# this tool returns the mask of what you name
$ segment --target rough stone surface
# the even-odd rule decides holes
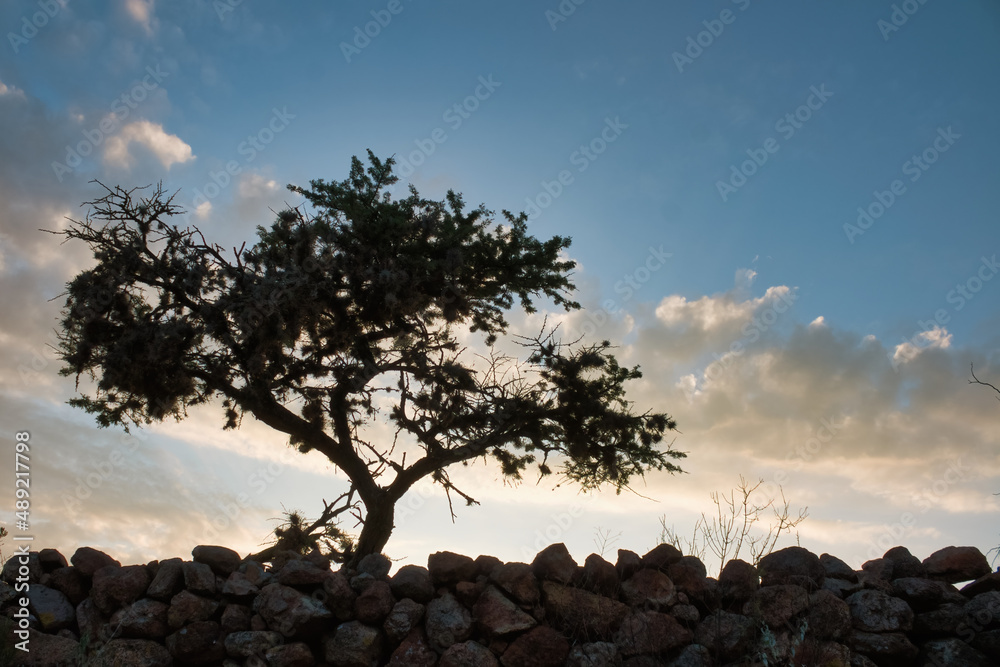
[[[438,667],[499,667],[499,663],[491,651],[482,645],[472,640],[452,645],[441,656]]]
[[[118,629],[119,636],[127,638],[144,639],[162,639],[171,631],[168,621],[168,605],[162,602],[146,598],[137,601],[115,612],[110,619],[111,626]]]
[[[265,653],[269,649],[281,645],[284,637],[279,633],[266,631],[262,632],[246,631],[228,634],[225,638],[224,643],[226,653],[232,658],[247,658],[254,655]]]
[[[352,619],[354,602],[356,595],[344,575],[340,573],[332,573],[324,579],[323,590],[326,595],[325,605],[334,615],[337,620],[344,621]]]
[[[492,637],[507,635],[511,633],[530,629],[537,624],[534,618],[524,612],[494,586],[489,585],[478,599],[472,610],[474,620]]]
[[[226,578],[240,566],[241,558],[237,552],[224,546],[199,545],[192,550],[192,561],[208,565],[215,574]]]
[[[438,662],[438,656],[430,647],[422,630],[415,627],[393,652],[388,663],[388,667],[434,667]]]
[[[655,569],[645,568],[640,570],[622,584],[622,600],[631,606],[635,606],[655,608],[665,608],[675,603],[677,599],[676,591],[672,580],[664,573]]]
[[[381,625],[392,610],[395,603],[389,584],[384,581],[376,581],[362,592],[355,600],[354,611],[356,619],[366,624],[376,626]]]
[[[704,618],[695,631],[695,642],[710,649],[715,657],[725,662],[730,662],[741,658],[749,649],[755,638],[756,627],[752,621],[744,616],[720,610]]]
[[[282,645],[269,649],[265,652],[265,659],[267,667],[312,667],[316,664],[314,655],[306,643],[299,642]],[[248,662],[246,667],[251,667]]]
[[[625,618],[615,635],[615,643],[623,655],[654,654],[662,654],[690,643],[693,638],[692,633],[677,622],[675,618],[667,614],[649,611],[640,611],[631,614]]]
[[[615,566],[621,580],[627,579],[643,567],[642,558],[634,552],[629,550],[619,549]]]
[[[167,648],[161,643],[152,640],[136,639],[113,639],[104,645],[92,660],[92,667],[169,667],[173,665],[173,658]]]
[[[883,555],[883,559],[893,562],[893,579],[911,577],[922,577],[926,576],[926,569],[920,560],[911,554],[909,550],[901,545],[890,549]]]
[[[390,581],[390,587],[393,594],[397,599],[409,598],[420,603],[426,603],[433,598],[435,591],[428,569],[415,565],[407,565],[400,568],[393,576]]]
[[[356,621],[350,621],[339,625],[333,634],[324,640],[324,652],[326,661],[338,667],[347,667],[372,666],[376,665],[382,650],[383,641],[379,630]]]
[[[723,600],[740,603],[748,599],[760,588],[759,576],[755,567],[751,564],[739,559],[732,559],[725,565],[719,577],[719,590]]]
[[[240,602],[252,602],[259,592],[259,588],[248,580],[245,574],[237,571],[233,571],[226,580],[222,588],[222,595],[228,599]]]
[[[89,577],[93,576],[98,570],[104,567],[111,566],[120,567],[121,563],[105,553],[89,547],[80,547],[71,558],[71,563],[83,575]]]
[[[218,665],[225,657],[225,648],[220,636],[221,629],[217,623],[210,621],[199,621],[186,626],[166,638],[166,646],[172,656],[178,661],[192,665]]]
[[[987,656],[961,640],[952,638],[953,639],[936,640],[928,642],[921,647],[920,656],[924,664],[935,665],[953,665],[965,667],[995,667],[996,663]]]
[[[293,560],[285,564],[278,573],[277,580],[281,585],[300,587],[309,587],[321,585],[328,575],[329,571],[322,569],[308,560]]]
[[[183,561],[179,558],[171,558],[160,563],[157,572],[147,590],[147,596],[156,599],[163,601],[169,600],[183,588],[184,582],[182,565]]]
[[[287,637],[304,638],[317,634],[323,630],[334,615],[321,602],[292,588],[275,583],[269,585],[262,589],[253,606],[254,611],[261,616],[269,628]]]
[[[853,630],[847,642],[852,651],[856,651],[863,654],[880,666],[887,665],[911,665],[919,653],[917,647],[909,641],[905,634],[896,632],[875,633]]]
[[[565,584],[572,581],[579,565],[573,559],[563,543],[555,543],[545,548],[537,554],[531,565],[534,573],[539,580],[556,582]]]
[[[850,609],[853,627],[859,631],[888,633],[895,632],[904,632],[912,629],[914,615],[912,610],[905,601],[890,596],[880,591],[872,590],[864,590],[851,595],[846,601]]]
[[[586,558],[582,570],[578,571],[579,586],[597,594],[609,597],[616,597],[620,586],[620,578],[615,567],[599,555],[591,554]]]
[[[391,562],[384,554],[368,554],[362,558],[358,564],[357,568],[359,572],[368,574],[378,580],[384,579],[388,574],[391,568]]]
[[[388,637],[394,641],[402,641],[423,618],[425,611],[425,606],[409,598],[404,598],[396,603],[383,624],[383,629]]]
[[[781,584],[789,584],[804,585],[806,581],[811,581],[817,588],[821,587],[826,574],[824,569],[816,555],[801,547],[794,546],[772,552],[759,560],[758,567],[761,577],[761,586],[767,586]]]
[[[45,632],[54,634],[63,629],[72,627],[75,623],[75,609],[63,593],[59,591],[40,584],[31,585],[28,594],[30,611],[36,616]]]
[[[563,665],[569,653],[569,643],[566,638],[551,628],[544,626],[538,626],[523,634],[513,641],[503,654],[500,661],[504,667],[557,667]]]
[[[502,565],[494,569],[490,576],[490,580],[507,593],[518,603],[524,605],[536,605],[540,599],[540,590],[538,581],[529,563],[511,562]]]
[[[664,543],[655,547],[642,557],[642,567],[658,569],[665,571],[671,565],[679,561],[683,558],[683,554],[677,548],[672,545]]]
[[[171,599],[167,614],[167,620],[169,627],[175,630],[180,628],[189,623],[208,620],[213,616],[220,604],[217,600],[197,595],[187,590],[183,590]]]
[[[214,595],[217,589],[216,582],[216,576],[212,570],[207,564],[195,562],[184,562],[182,565],[184,584],[186,589],[197,594]]]
[[[426,634],[430,644],[435,650],[444,651],[453,644],[467,640],[471,636],[472,626],[472,618],[470,613],[452,594],[446,594],[431,601],[427,606],[425,616],[425,626]]]
[[[809,606],[806,618],[810,634],[820,639],[826,639],[839,640],[848,634],[852,626],[852,620],[849,606],[846,602],[827,590],[819,590],[809,595]]]
[[[49,576],[48,582],[48,586],[63,593],[71,604],[75,606],[81,603],[88,596],[89,583],[77,568],[71,566],[54,570]]]
[[[90,594],[96,605],[103,613],[110,614],[123,605],[128,604],[144,596],[151,581],[151,577],[145,566],[139,565],[123,566],[107,566],[96,571],[93,576],[93,584]]]
[[[50,573],[58,569],[70,566],[66,559],[58,550],[50,548],[44,548],[38,552],[38,560],[44,573]]]
[[[829,554],[824,553],[820,557],[820,563],[824,570],[826,577],[830,578],[841,579],[851,582],[857,582],[857,574],[849,565],[842,560]]]
[[[478,570],[474,560],[467,556],[445,551],[431,554],[428,559],[428,570],[434,585],[453,585],[460,581],[474,581]]]
[[[991,569],[986,558],[978,548],[967,546],[958,547],[950,546],[936,551],[923,562],[928,577],[954,583],[973,580],[990,573]]]
[[[629,609],[627,605],[617,601],[602,597],[581,589],[577,589],[546,581],[543,585],[544,604],[548,620],[557,627],[576,637],[587,638],[609,639],[618,628]]]
[[[800,586],[786,584],[764,587],[757,591],[751,599],[744,605],[743,614],[754,619],[758,618],[770,628],[778,628],[785,627],[791,619],[809,607],[809,592]]]

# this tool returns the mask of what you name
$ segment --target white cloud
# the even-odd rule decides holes
[[[25,100],[25,96],[23,91],[13,86],[8,86],[1,81],[0,82],[0,97],[5,96],[17,97]]]
[[[105,147],[104,158],[106,163],[126,169],[131,168],[134,158],[131,152],[132,143],[147,147],[167,170],[175,163],[183,164],[195,158],[189,145],[175,135],[168,134],[160,124],[143,120],[133,122],[123,127],[119,133],[109,138]]]
[[[213,208],[211,202],[205,201],[197,206],[195,210],[195,214],[199,219],[203,219],[207,218]]]
[[[130,17],[132,18],[143,27],[147,34],[153,34],[156,24],[156,20],[153,14],[155,0],[125,0],[125,8]]]
[[[932,329],[918,333],[911,340],[903,342],[895,347],[893,355],[893,364],[898,365],[903,362],[910,361],[914,359],[927,349],[947,349],[951,346],[952,336],[945,328],[935,325]]]

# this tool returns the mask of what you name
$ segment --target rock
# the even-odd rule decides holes
[[[160,563],[157,572],[147,590],[146,596],[166,602],[183,589],[183,570],[182,565],[183,561],[179,558],[171,558]]]
[[[248,606],[237,604],[230,604],[225,607],[221,617],[220,623],[223,633],[230,633],[243,631],[247,631],[251,629],[251,619],[253,615],[252,609]]]
[[[173,659],[170,653],[162,643],[145,639],[113,639],[104,645],[88,663],[89,667],[172,667]]]
[[[71,604],[75,606],[81,603],[88,596],[89,583],[77,569],[73,566],[56,569],[49,575],[48,586],[63,593]]]
[[[259,588],[253,584],[247,579],[246,575],[237,571],[233,571],[226,580],[222,588],[222,594],[227,598],[238,602],[251,603],[259,592]]]
[[[396,602],[388,583],[384,581],[376,581],[357,597],[354,603],[355,618],[365,624],[376,626],[381,625],[393,608]]]
[[[926,572],[925,568],[919,559],[912,555],[908,549],[902,546],[898,546],[890,549],[883,555],[883,559],[893,562],[893,578],[907,578],[926,577]]]
[[[367,573],[361,573],[350,578],[350,587],[354,592],[359,594],[363,592],[367,587],[376,582],[376,579]]]
[[[969,546],[960,547],[950,546],[937,551],[923,561],[927,577],[953,583],[973,580],[990,573],[991,570],[986,558],[978,548]]]
[[[622,584],[622,597],[624,602],[631,606],[639,606],[645,608],[665,608],[675,603],[677,598],[675,587],[671,579],[664,573],[655,569],[645,568],[640,570]]]
[[[643,562],[639,555],[634,552],[627,550],[619,549],[617,560],[615,566],[621,580],[625,580],[629,578],[636,572],[643,567]]]
[[[597,594],[609,597],[617,597],[620,585],[620,580],[616,567],[597,554],[591,554],[585,560],[582,570],[578,571],[578,586]]]
[[[307,644],[299,642],[298,642],[275,647],[267,650],[265,654],[265,659],[268,667],[313,667],[316,663],[315,659]]]
[[[220,629],[217,623],[210,621],[198,621],[182,628],[166,638],[166,647],[175,660],[192,665],[218,665],[225,657],[225,649],[220,637]]]
[[[864,588],[862,584],[841,579],[835,578],[826,578],[821,589],[827,590],[842,598],[848,597],[852,594]]]
[[[743,616],[722,610],[719,610],[705,617],[697,627],[695,631],[695,641],[699,644],[708,648],[712,651],[714,656],[723,662],[731,662],[741,659],[750,649],[755,639],[757,629],[751,620]]]
[[[424,634],[419,628],[414,628],[392,654],[389,662],[387,663],[389,667],[434,667],[438,662],[438,656],[430,647]]]
[[[915,612],[929,611],[937,607],[942,601],[945,595],[945,584],[940,581],[909,577],[904,577],[892,580],[892,595],[907,602]]]
[[[253,604],[254,611],[262,617],[269,629],[280,633],[287,638],[298,638],[303,639],[319,634],[333,617],[332,613],[323,603],[292,588],[274,583],[264,587]]]
[[[81,574],[87,577],[92,577],[100,568],[111,566],[120,567],[121,563],[102,552],[89,547],[80,547],[71,558],[71,562]]]
[[[858,572],[858,581],[863,589],[868,589],[877,590],[887,594],[891,594],[892,588],[890,581],[882,576],[881,572],[870,570],[862,570]]]
[[[183,590],[171,599],[167,614],[167,621],[170,628],[176,630],[190,623],[209,620],[215,613],[219,605],[218,601],[200,596],[185,590]]]
[[[51,573],[58,569],[68,567],[69,564],[64,556],[60,552],[55,549],[49,548],[45,548],[38,552],[38,559],[44,573]]]
[[[323,581],[323,590],[326,595],[325,603],[327,607],[334,615],[337,620],[342,621],[351,620],[353,613],[353,608],[356,595],[344,575],[340,573],[330,573]]]
[[[964,606],[955,604],[945,604],[931,611],[915,614],[913,632],[922,637],[943,637],[949,635],[954,635],[959,632],[966,622],[966,617]]]
[[[904,632],[912,629],[914,613],[906,602],[876,590],[862,590],[850,596],[846,601],[850,609],[853,627],[858,630],[866,632],[879,632],[883,633]]]
[[[382,626],[385,633],[394,642],[402,641],[419,623],[425,614],[425,606],[409,598],[404,598],[395,604]]]
[[[192,561],[207,565],[216,574],[223,577],[227,577],[238,569],[242,560],[237,552],[226,547],[220,546],[199,545],[192,550]]]
[[[701,618],[700,611],[694,605],[684,604],[676,604],[669,611],[676,619],[687,627],[694,627]]]
[[[971,646],[991,658],[998,663],[1000,663],[1000,630],[984,630],[977,633],[972,637]],[[968,632],[961,636],[964,641],[968,636]]]
[[[538,603],[540,599],[540,591],[538,581],[530,564],[517,562],[509,562],[494,569],[490,576],[490,580],[513,598],[517,602],[523,605],[532,606]]]
[[[743,607],[743,614],[755,621],[759,620],[769,627],[777,629],[789,625],[792,619],[809,607],[809,593],[804,587],[786,584],[761,587]]]
[[[690,643],[693,638],[692,633],[681,625],[669,614],[650,611],[637,611],[630,614],[624,619],[615,635],[615,643],[622,654],[628,656],[642,654],[663,654]]]
[[[642,557],[642,566],[646,568],[659,569],[665,572],[669,566],[679,561],[684,557],[682,552],[672,545],[664,543],[655,547]]]
[[[964,605],[964,611],[972,626],[979,629],[1000,628],[1000,592],[992,591],[976,595]]]
[[[699,644],[691,644],[683,649],[678,657],[668,664],[668,667],[714,667],[715,663],[708,648]]]
[[[569,653],[569,642],[558,632],[546,626],[538,626],[515,639],[504,652],[500,661],[504,667],[558,667],[563,665]]]
[[[768,586],[780,584],[789,584],[805,586],[809,590],[815,590],[822,586],[825,576],[825,571],[816,555],[801,547],[793,546],[773,552],[761,558],[758,564],[758,570],[761,576],[761,586]]]
[[[425,620],[425,629],[427,638],[430,644],[435,650],[444,651],[453,644],[467,640],[471,636],[472,624],[472,618],[468,610],[461,605],[453,595],[447,593],[442,596],[431,600],[426,607]]]
[[[894,562],[890,560],[881,558],[868,561],[862,564],[862,570],[866,573],[875,578],[888,582],[893,579]]]
[[[468,641],[451,645],[441,656],[438,667],[499,667],[499,663],[493,653],[483,645],[473,641]]]
[[[617,646],[610,642],[590,642],[576,645],[572,647],[566,662],[567,667],[612,667],[619,664],[620,660]]]
[[[20,574],[20,569],[24,563],[25,557],[21,554],[15,554],[8,558],[0,572],[0,580],[11,585],[15,585]],[[32,585],[40,582],[41,578],[44,573],[37,552],[30,552],[27,557],[28,575],[27,582]]]
[[[472,610],[473,617],[480,627],[492,637],[497,637],[529,629],[537,625],[535,619],[521,610],[493,585],[488,585],[478,599]]]
[[[704,599],[709,588],[706,569],[703,563],[697,558],[693,556],[685,556],[667,567],[666,573],[678,591],[685,593],[689,596],[699,600]]]
[[[44,631],[51,634],[55,634],[61,629],[73,627],[76,620],[75,609],[64,594],[59,591],[40,584],[35,584],[30,586],[28,593],[30,611],[37,617]]]
[[[377,580],[382,580],[386,578],[391,568],[391,562],[384,554],[366,554],[360,561],[357,566],[358,571],[362,573],[367,573]]]
[[[824,570],[826,577],[830,578],[841,579],[851,582],[857,582],[857,573],[848,565],[844,561],[829,554],[824,553],[820,557],[820,563]]]
[[[990,667],[996,664],[986,656],[959,639],[949,638],[950,639],[935,640],[923,644],[920,651],[920,657],[922,664],[930,666],[945,665],[960,665],[964,667]]]
[[[961,593],[967,597],[971,598],[980,593],[991,591],[1000,591],[1000,572],[995,572],[983,576],[961,588]]]
[[[918,650],[903,633],[894,632],[880,633],[874,633],[854,630],[849,634],[848,645],[852,652],[856,651],[870,658],[880,666],[900,666],[911,665],[918,654]]]
[[[267,631],[263,632],[246,631],[228,634],[225,638],[224,645],[227,654],[234,658],[247,658],[254,655],[261,655],[269,649],[283,644],[283,638],[280,633]]]
[[[827,590],[819,590],[809,595],[809,606],[806,618],[809,636],[821,639],[839,640],[848,634],[852,626],[852,620],[849,606],[846,602]]]
[[[420,603],[425,603],[432,599],[435,591],[429,572],[426,568],[415,565],[405,565],[398,570],[390,580],[390,589],[395,598],[399,599],[408,598]]]
[[[433,583],[438,586],[449,586],[461,581],[474,581],[477,573],[476,563],[470,557],[450,552],[437,552],[428,556],[428,570]]]
[[[144,565],[132,565],[123,567],[117,566],[107,566],[96,571],[93,576],[93,583],[90,594],[96,606],[105,614],[109,614],[124,605],[129,604],[144,596],[152,579]]]
[[[81,639],[85,639],[92,644],[96,641],[105,639],[102,635],[101,630],[105,625],[108,619],[96,607],[91,598],[87,598],[76,607],[76,621],[79,631]]]
[[[556,543],[548,546],[538,553],[532,563],[532,569],[536,577],[540,580],[566,584],[571,582],[577,570],[578,566],[563,543]]]
[[[503,564],[501,560],[495,557],[487,555],[480,555],[475,560],[477,567],[477,576],[489,577],[493,570]]]
[[[203,563],[195,562],[182,562],[182,569],[185,588],[189,591],[198,594],[215,596],[217,590],[216,581],[216,577],[210,566]]]
[[[273,583],[274,577],[272,573],[265,570],[261,564],[255,561],[247,560],[242,563],[237,571],[242,572],[250,583],[260,588],[270,583]]]
[[[30,652],[13,650],[13,664],[17,667],[25,666],[40,667],[75,667],[79,664],[80,646],[78,642],[72,639],[56,635],[51,635],[31,630],[28,639]],[[6,630],[3,634],[5,647],[10,636]]]
[[[163,639],[170,631],[168,624],[168,605],[159,601],[148,599],[141,599],[119,610],[113,614],[110,620],[111,626],[118,629],[118,635],[125,638],[144,639]]]
[[[310,587],[321,585],[329,575],[329,570],[325,570],[306,560],[294,560],[286,563],[277,574],[277,582],[287,586]]]
[[[326,661],[338,667],[374,667],[378,664],[382,649],[382,637],[378,629],[362,624],[356,620],[339,625],[333,635],[326,638],[323,643]]]
[[[755,567],[751,564],[739,559],[733,559],[726,564],[719,576],[719,590],[723,601],[733,603],[741,603],[749,599],[760,587],[759,576]]]
[[[629,610],[626,604],[579,589],[571,588],[552,582],[543,582],[544,604],[547,618],[552,624],[576,637],[590,640],[599,639],[610,639]]]

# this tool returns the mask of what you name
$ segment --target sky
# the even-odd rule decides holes
[[[283,437],[249,418],[237,432],[224,432],[218,404],[142,430],[99,429],[90,416],[66,404],[76,392],[53,347],[65,283],[95,261],[86,248],[39,230],[63,230],[103,193],[94,181],[131,188],[159,182],[186,211],[176,224],[194,225],[225,248],[255,241],[255,227],[273,222],[276,211],[303,203],[285,185],[346,178],[353,155],[396,156],[400,195],[408,182],[434,200],[455,189],[469,204],[529,213],[529,232],[541,238],[569,235],[581,312],[510,313],[511,333],[537,333],[545,316],[569,335],[614,342],[619,359],[645,373],[628,390],[637,410],[665,411],[677,419],[684,474],[650,473],[629,492],[582,495],[571,485],[531,478],[511,487],[494,467],[478,463],[453,474],[482,504],[457,508],[454,523],[440,489],[420,485],[401,502],[387,554],[401,563],[421,563],[439,550],[525,561],[551,542],[564,542],[580,563],[591,552],[652,549],[664,524],[687,536],[700,515],[716,511],[710,494],[761,480],[754,502],[783,497],[810,516],[779,543],[834,554],[856,567],[900,543],[921,559],[948,545],[973,545],[987,553],[1000,539],[1000,401],[989,387],[970,385],[971,373],[1000,386],[1000,187],[1000,89],[1000,4],[987,0],[823,3],[749,0],[609,3],[598,0],[486,3],[379,0],[370,4],[305,1],[292,5],[245,0],[6,1],[0,7],[0,411],[5,449],[0,518],[14,534],[33,535],[36,548],[94,546],[127,563],[187,555],[196,544],[225,544],[244,554],[260,549],[286,508],[313,516],[346,489],[346,479],[319,454],[294,454]],[[14,528],[14,434],[30,432],[30,528]]]

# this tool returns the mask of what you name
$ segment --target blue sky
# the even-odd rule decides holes
[[[190,212],[188,221],[225,245],[238,245],[285,204],[301,203],[283,185],[345,178],[351,155],[395,155],[423,196],[440,198],[452,187],[470,204],[532,213],[531,228],[538,236],[569,235],[584,313],[558,316],[568,330],[621,342],[621,356],[647,370],[634,398],[676,416],[689,475],[647,479],[645,499],[601,497],[559,535],[582,562],[597,527],[621,526],[621,548],[651,548],[661,513],[683,528],[709,507],[708,490],[733,488],[740,474],[771,480],[791,459],[799,464],[783,485],[790,500],[810,507],[802,545],[862,562],[876,540],[916,506],[919,520],[898,539],[923,558],[936,546],[967,542],[986,550],[998,542],[998,405],[986,388],[967,386],[971,362],[984,379],[1000,379],[1000,282],[993,258],[1000,252],[999,126],[1000,8],[989,0],[831,3],[746,0],[705,3],[426,3],[410,0],[365,4],[125,0],[99,3],[13,1],[0,7],[0,158],[0,265],[6,429],[29,414],[62,453],[38,466],[40,537],[67,550],[92,542],[137,559],[167,557],[197,544],[184,526],[209,524],[218,507],[244,491],[256,467],[281,453],[282,443],[260,426],[224,436],[212,411],[151,429],[149,438],[57,528],[43,519],[66,511],[66,490],[120,441],[65,405],[73,387],[44,343],[58,316],[60,286],[89,262],[84,249],[59,245],[36,229],[57,227],[100,193],[91,178],[128,187],[161,181]],[[491,489],[482,507],[463,511],[454,526],[435,492],[397,532],[397,553],[417,562],[438,548],[524,558],[519,549],[575,501],[571,493],[527,485],[515,492],[495,481],[495,471],[476,469],[469,482]],[[313,514],[340,481],[311,458],[271,485],[219,539],[248,550],[267,533],[283,501]],[[814,455],[794,454],[820,427],[821,418],[846,424]],[[965,474],[938,493],[933,486],[956,460]],[[515,315],[514,329],[529,332],[539,321]],[[491,536],[491,526],[525,533],[507,540]],[[165,526],[135,538],[153,516]],[[873,215],[866,229],[858,228],[859,207]],[[135,529],[115,528],[114,507]],[[122,500],[138,495],[149,500],[121,510]],[[932,507],[917,502],[931,488]]]

